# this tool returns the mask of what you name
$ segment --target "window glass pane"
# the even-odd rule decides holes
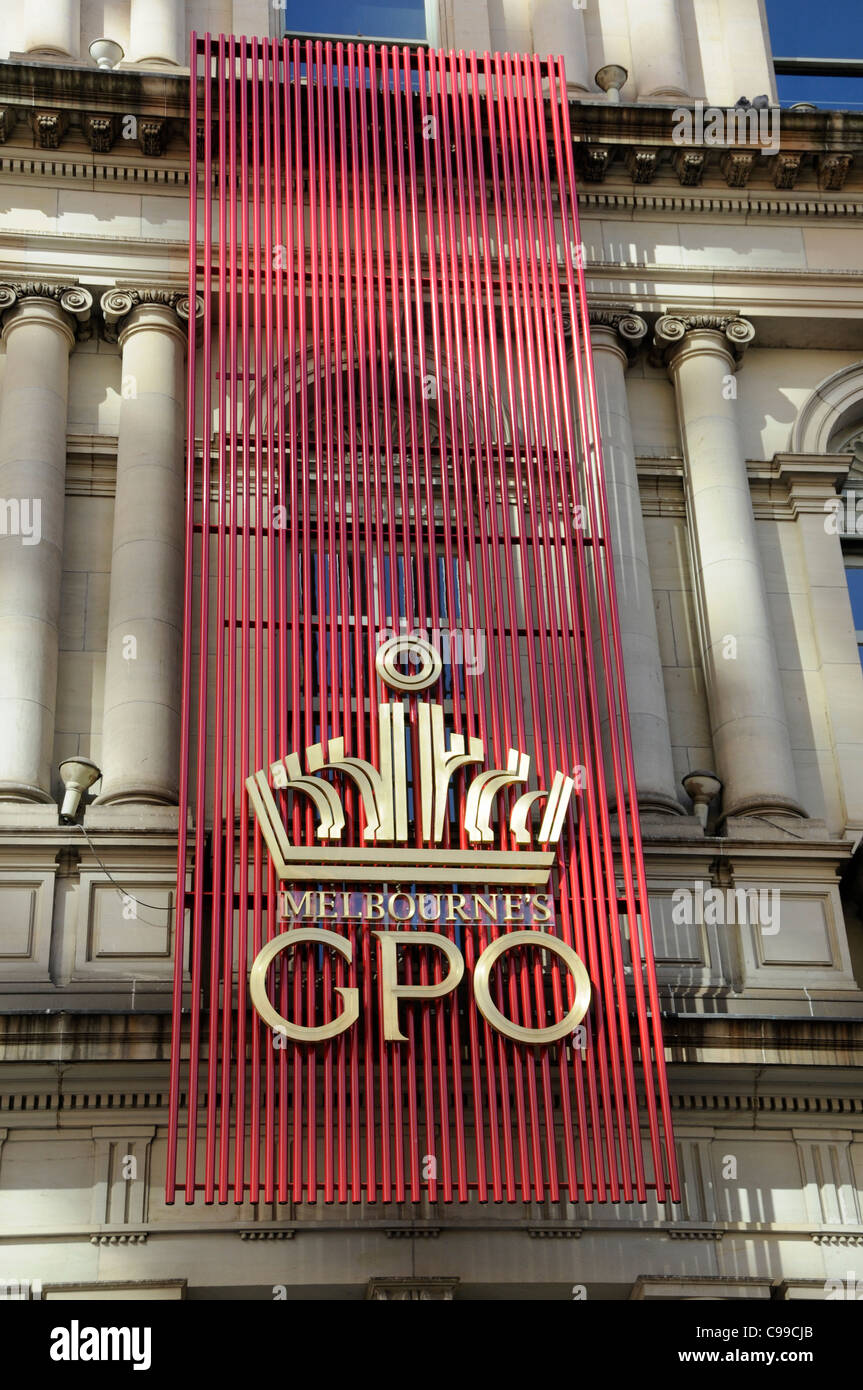
[[[401,4],[384,3],[380,0],[363,0],[359,3],[346,3],[342,0],[321,0],[313,5],[297,0],[287,0],[284,12],[284,26],[288,33],[310,33],[359,39],[380,38],[403,40],[422,40],[426,37],[424,0],[402,0]]]
[[[826,0],[817,8],[817,20],[810,0],[767,0],[766,6],[772,52],[775,57],[792,58],[830,58],[837,59],[857,57],[863,50],[863,7],[858,0]],[[852,77],[801,76],[803,75],[780,75],[777,79],[778,95],[783,106],[798,101],[811,101],[820,106],[858,111],[863,109],[863,79]],[[756,93],[744,93],[751,99]]]
[[[863,567],[851,566],[846,566],[846,574],[851,601],[855,627],[859,631],[863,631]]]

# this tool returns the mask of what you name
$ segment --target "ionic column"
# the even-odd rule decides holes
[[[532,0],[532,27],[534,52],[543,58],[549,55],[563,55],[568,89],[589,91],[591,87],[583,13],[572,5],[571,0]]]
[[[109,335],[116,333],[121,348],[123,388],[118,435],[117,472],[109,608],[102,746],[103,780],[99,803],[125,801],[175,804],[178,794],[181,652],[184,546],[184,361],[189,298],[179,293],[111,290],[101,300]]]
[[[647,323],[634,313],[603,309],[590,310],[591,338],[599,410],[603,462],[609,510],[610,535],[613,557],[639,808],[642,812],[683,813],[676,791],[663,675],[624,373],[630,358],[647,332]]]
[[[686,467],[687,508],[698,599],[704,667],[717,772],[724,785],[724,815],[781,814],[806,815],[799,804],[782,687],[757,539],[745,458],[739,434],[733,376],[740,356],[755,334],[748,321],[730,316],[663,316],[656,324],[656,350],[666,361],[674,386]]]
[[[687,97],[689,92],[681,26],[676,0],[628,0],[630,39],[635,81],[639,98],[664,100]]]
[[[69,361],[78,322],[86,322],[93,299],[85,289],[67,286],[33,283],[0,287],[0,306],[6,350],[6,365],[0,412],[0,497],[5,507],[5,534],[0,535],[0,801],[51,802],[50,777],[56,699],[61,578],[65,500],[66,435]]]
[[[44,53],[78,58],[80,54],[80,0],[38,0],[37,4],[23,6],[23,51],[30,53]]]
[[[157,61],[180,66],[186,62],[185,45],[185,7],[181,0],[132,0],[130,18],[130,43],[129,62]]]

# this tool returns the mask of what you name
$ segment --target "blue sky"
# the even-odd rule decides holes
[[[776,57],[814,57],[863,59],[863,3],[859,0],[772,0],[766,1],[773,53]],[[778,81],[780,99],[783,105],[800,100],[813,100],[819,105],[863,111],[863,79],[827,79],[818,77],[779,76]]]

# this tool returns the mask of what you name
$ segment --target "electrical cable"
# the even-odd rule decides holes
[[[76,827],[81,830],[93,856],[106,877],[125,902],[131,900],[136,906],[135,920],[143,920],[147,925],[162,926],[163,924],[150,921],[145,918],[138,918],[137,907],[140,906],[157,911],[164,911],[170,914],[173,907],[153,904],[145,902],[121,887],[112,876],[102,861],[83,824],[78,822]]]

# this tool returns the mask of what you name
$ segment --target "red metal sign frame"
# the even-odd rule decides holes
[[[189,294],[204,296],[202,345],[190,341],[180,825],[194,828],[179,840],[167,1198],[208,1201],[590,1201],[679,1200],[627,711],[587,313],[568,102],[562,59],[192,35]],[[581,955],[594,991],[582,1038],[532,1049],[491,1029],[468,992],[404,1008],[407,1043],[386,1043],[377,1018],[379,984],[371,923],[343,923],[354,959],[299,946],[271,986],[283,1014],[300,1022],[334,1018],[340,984],[361,990],[360,1023],[322,1046],[277,1047],[248,1000],[250,960],[279,932],[277,883],[244,781],[290,751],[341,736],[359,758],[378,758],[376,640],[401,624],[422,631],[461,628],[487,656],[484,671],[448,664],[440,689],[454,732],[479,735],[499,768],[511,746],[531,750],[540,782],[558,768],[584,773],[553,871],[554,932]],[[573,983],[556,957],[525,949],[496,971],[497,1001],[513,1020],[535,1028],[569,1008]],[[504,929],[448,924],[471,976],[479,952]],[[406,952],[406,979],[441,979],[440,952]],[[314,845],[312,815],[286,802],[293,842]],[[343,794],[350,843],[362,844],[362,805],[350,786]],[[465,780],[457,774],[450,834],[464,847]],[[517,852],[502,821],[497,844]]]

